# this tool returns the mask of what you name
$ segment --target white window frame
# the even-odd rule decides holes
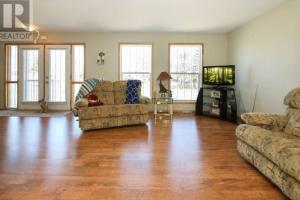
[[[169,72],[172,77],[172,74],[185,75],[198,75],[198,86],[199,90],[200,90],[202,83],[202,70],[204,61],[204,44],[202,43],[169,43],[169,56],[168,54],[169,62]],[[172,72],[171,69],[171,47],[173,46],[201,46],[200,62],[201,66],[200,65],[199,73],[186,73]],[[175,102],[190,103],[194,103],[197,101],[195,100],[197,99],[193,100],[192,99],[188,100],[174,99]],[[171,88],[171,80],[170,83],[169,88]]]
[[[123,74],[149,74],[150,76],[150,94],[149,98],[153,97],[152,96],[153,90],[153,43],[129,43],[125,43],[121,42],[120,44],[119,42],[119,70],[118,74],[119,80],[123,80],[122,77]],[[143,46],[151,46],[151,61],[150,72],[122,72],[122,62],[121,64],[122,56],[121,47],[122,45],[126,45],[131,46],[129,45],[136,46],[140,45]]]

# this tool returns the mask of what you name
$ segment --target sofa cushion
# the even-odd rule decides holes
[[[102,81],[98,83],[97,82],[96,86],[93,91],[96,92],[112,92],[113,90],[113,82],[109,81]]]
[[[114,96],[113,92],[105,92],[103,91],[99,92],[93,91],[93,94],[97,96],[100,101],[105,105],[114,105]]]
[[[145,124],[148,120],[148,114],[143,114],[141,115],[134,115],[120,116],[114,117],[100,118],[85,120],[80,120],[79,124],[81,129],[84,130],[89,130],[106,128],[113,127],[118,127],[122,126],[131,125]]]
[[[239,125],[236,131],[236,134],[238,138],[249,145],[269,159],[273,162],[285,172],[299,181],[300,181],[300,138],[292,135],[281,132],[276,132],[267,130],[259,127],[248,125]]]
[[[127,87],[127,81],[116,81],[114,82],[113,83],[113,90],[116,91],[125,91]]]
[[[114,97],[114,104],[116,105],[121,104],[125,104],[126,96],[125,92],[127,87],[127,81],[117,81],[113,83]]]
[[[288,108],[288,115],[287,113],[288,120],[287,124],[285,128],[285,132],[300,137],[300,109]]]
[[[242,120],[247,124],[255,126],[259,126],[266,129],[277,131],[283,131],[287,123],[287,117],[282,115],[271,114],[257,113],[245,113],[241,115]]]
[[[133,115],[144,114],[148,114],[148,110],[146,106],[142,104],[136,104],[128,105],[122,104],[124,105],[106,105],[102,106],[94,107],[83,108],[79,110],[79,119],[82,120],[100,118],[111,117],[122,116]]]
[[[126,91],[114,91],[114,104],[117,105],[121,104],[125,104],[126,97],[125,92]]]
[[[286,96],[284,100],[284,104],[290,106],[288,107],[296,108],[300,109],[300,87],[299,87],[297,88],[296,88],[289,92]]]
[[[83,108],[79,109],[78,115],[80,120],[89,119],[100,118],[105,117],[109,117],[113,116],[112,111],[112,106],[104,105],[103,106],[91,107]]]

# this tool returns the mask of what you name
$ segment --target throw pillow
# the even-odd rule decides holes
[[[90,94],[90,96],[89,94],[87,98],[88,102],[88,106],[90,107],[103,105],[103,103],[99,100],[97,96],[93,94]]]

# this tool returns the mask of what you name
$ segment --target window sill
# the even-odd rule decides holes
[[[184,101],[176,100],[178,101],[174,100],[174,104],[194,104],[197,102],[195,101]]]

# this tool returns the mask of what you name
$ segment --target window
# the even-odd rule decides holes
[[[17,108],[18,96],[18,51],[18,47],[14,45],[8,45],[6,50],[7,52],[7,68],[6,83],[7,99],[7,103],[6,107],[9,108]]]
[[[136,79],[141,80],[142,84],[142,92],[141,92],[143,96],[151,97],[152,71],[152,45],[150,44],[121,44],[120,47],[120,79],[123,80]]]
[[[195,101],[197,97],[200,87],[201,74],[202,66],[202,54],[203,48],[202,44],[171,44],[169,48],[170,69],[170,73],[173,79],[171,81],[171,88],[174,100],[185,101]]]
[[[72,64],[73,62],[72,71],[72,93],[73,103],[75,100],[75,98],[84,80],[84,73],[85,53],[85,49],[84,45],[73,45],[72,48]]]

